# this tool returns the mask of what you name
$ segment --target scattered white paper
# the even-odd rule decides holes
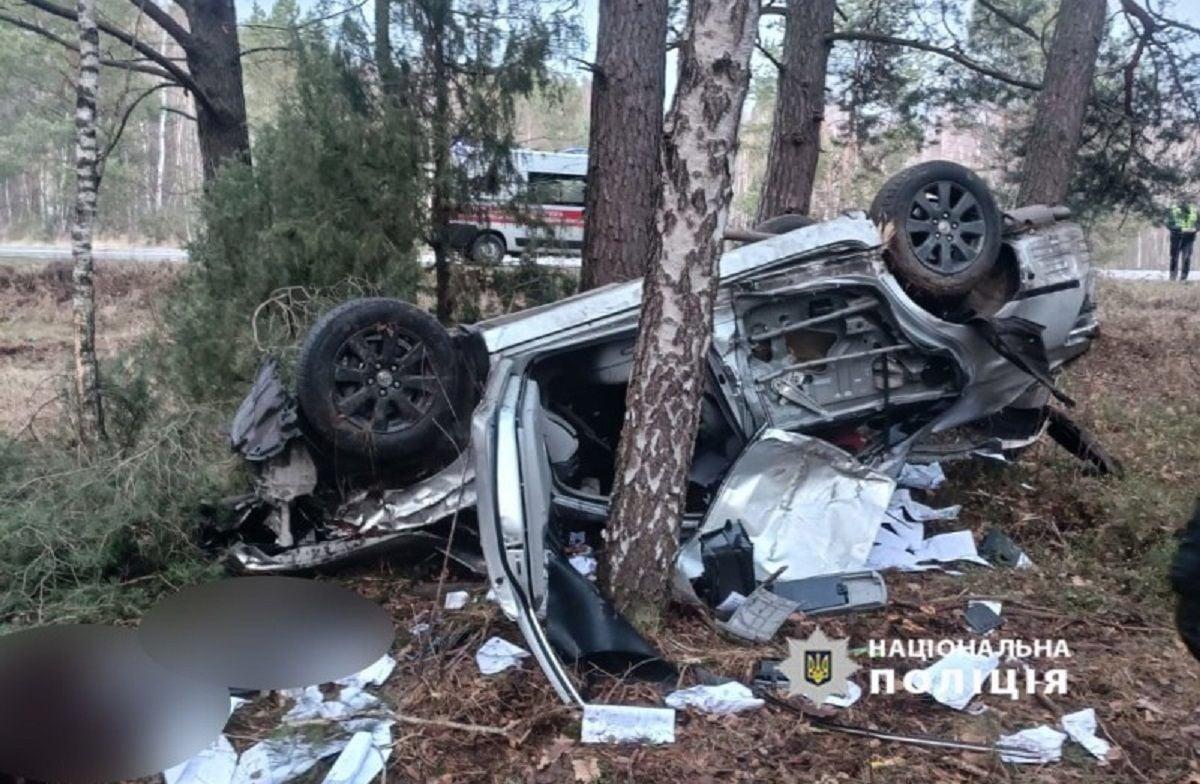
[[[322,784],[367,784],[384,769],[385,755],[373,745],[371,732],[357,732],[352,737],[330,769]]]
[[[1097,723],[1094,709],[1089,708],[1077,712],[1065,715],[1061,719],[1061,726],[1070,738],[1084,747],[1087,751],[1100,760],[1106,760],[1111,747],[1106,740],[1096,735]]]
[[[729,615],[733,613],[745,602],[746,598],[744,595],[736,591],[732,591],[713,609],[718,613]]]
[[[444,608],[448,610],[459,610],[465,607],[469,600],[469,592],[460,590],[447,593],[444,600]]]
[[[224,735],[220,735],[211,745],[190,759],[163,772],[165,784],[229,784],[237,767],[237,753]]]
[[[754,696],[750,689],[740,683],[730,682],[714,686],[700,685],[673,692],[665,697],[665,703],[672,708],[681,709],[691,707],[710,714],[723,715],[733,714],[762,707],[765,701]]]
[[[431,628],[430,624],[426,622],[421,622],[410,627],[409,631],[412,636],[416,637],[421,636],[429,632]]]
[[[584,706],[580,740],[584,743],[617,743],[630,742],[656,744],[666,744],[675,742],[675,710],[670,708],[658,708],[614,705],[598,705],[588,704]]]
[[[903,514],[908,520],[916,522],[925,522],[939,520],[952,520],[957,519],[961,511],[961,506],[957,505],[941,508],[933,508],[912,498],[909,489],[897,489],[893,495],[888,508],[889,517],[896,518]]]
[[[963,710],[970,701],[981,691],[989,676],[999,666],[999,658],[972,654],[963,649],[958,648],[929,667],[919,671],[924,673],[924,678],[915,681],[919,684],[923,682],[927,687],[927,693],[938,702],[958,710]]]
[[[569,563],[576,571],[585,576],[590,577],[595,574],[598,564],[597,559],[590,555],[584,554],[580,554],[569,557]]]
[[[267,739],[246,750],[239,759],[231,784],[282,784],[306,773],[320,760],[342,751],[356,733],[364,732],[370,735],[372,744],[384,761],[390,755],[392,744],[391,729],[393,722],[387,720],[365,719],[330,724],[330,734],[317,737],[310,733],[296,734],[285,737]]]
[[[942,562],[967,561],[990,567],[990,564],[978,555],[973,535],[970,530],[962,530],[933,536],[923,541],[921,547],[915,554],[919,562],[931,561]]]
[[[1042,725],[1013,734],[1000,736],[999,744],[1022,749],[1025,753],[1001,752],[1001,760],[1005,762],[1025,764],[1042,764],[1061,760],[1062,744],[1068,736],[1050,727]]]
[[[946,478],[940,463],[935,462],[930,464],[906,464],[902,467],[897,481],[899,485],[915,489],[928,490],[934,490],[938,488],[944,483]]]
[[[850,680],[846,680],[846,689],[842,695],[830,695],[823,700],[822,704],[840,708],[849,708],[861,698],[862,694],[862,689],[858,684]]]
[[[327,698],[318,685],[304,688],[297,696],[294,690],[287,690],[297,703],[283,716],[284,723],[294,723],[318,720],[341,721],[378,708],[381,704],[378,698],[356,686],[341,686],[337,695]]]
[[[379,686],[383,684],[391,674],[396,665],[395,659],[385,653],[375,662],[352,676],[335,681],[339,685],[363,688],[369,685]]]
[[[519,665],[521,660],[529,656],[529,652],[499,637],[492,637],[483,644],[476,654],[476,660],[481,674],[487,675],[496,674],[515,666]]]
[[[242,697],[230,696],[230,714],[231,714],[243,705],[250,701]]]
[[[1015,565],[1015,569],[1027,569],[1032,568],[1034,564],[1028,556],[1023,552],[1021,552]]]

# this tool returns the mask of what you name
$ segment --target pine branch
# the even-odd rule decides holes
[[[0,11],[0,21],[7,22],[14,26],[36,34],[56,43],[65,48],[75,52],[79,51],[78,45],[69,40],[64,38],[49,30],[26,20]],[[100,63],[105,66],[151,75],[164,79],[173,79],[172,75],[162,69],[132,61],[101,58]]]

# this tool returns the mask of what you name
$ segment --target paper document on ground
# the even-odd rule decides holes
[[[476,654],[476,659],[480,672],[485,675],[496,674],[515,666],[519,665],[522,659],[530,656],[529,652],[499,637],[492,637],[483,644]]]
[[[581,741],[585,743],[618,743],[631,742],[655,744],[673,743],[675,739],[675,710],[670,708],[658,708],[612,705],[595,705],[589,704],[584,706],[581,734]]]
[[[665,703],[674,709],[694,708],[710,714],[725,715],[760,708],[764,703],[763,699],[756,698],[746,686],[736,682],[730,682],[714,686],[700,685],[673,692],[665,697]]]
[[[958,710],[963,710],[973,697],[981,691],[991,674],[999,665],[999,658],[973,654],[958,648],[931,666],[919,671],[924,673],[924,677],[916,682],[927,684],[928,694],[938,702]]]
[[[1106,760],[1111,747],[1109,743],[1096,735],[1097,723],[1094,709],[1089,708],[1077,712],[1065,715],[1061,719],[1061,725],[1070,738],[1081,745],[1091,754],[1101,760]]]

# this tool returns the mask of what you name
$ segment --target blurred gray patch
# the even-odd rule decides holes
[[[163,600],[144,617],[138,635],[147,653],[162,665],[211,684],[244,689],[283,689],[319,684],[352,675],[379,659],[390,647],[394,634],[390,618],[383,608],[349,590],[334,584],[299,578],[259,576],[229,579],[193,586]]]
[[[209,745],[221,731],[229,714],[229,697],[226,689],[186,678],[156,664],[143,651],[133,630],[102,626],[64,625],[35,628],[0,637],[0,773],[28,779],[86,784],[148,776],[186,760]]]

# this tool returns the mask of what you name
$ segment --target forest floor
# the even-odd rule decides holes
[[[1200,486],[1194,471],[1200,463],[1200,368],[1194,338],[1200,334],[1200,286],[1108,281],[1100,287],[1102,334],[1091,352],[1065,374],[1063,385],[1079,402],[1076,414],[1126,464],[1126,479],[1094,478],[1052,444],[1040,444],[1012,464],[963,463],[947,466],[948,484],[925,500],[935,506],[962,503],[962,517],[945,529],[973,528],[977,539],[992,526],[1004,530],[1028,552],[1036,568],[1019,570],[966,567],[964,575],[887,573],[890,604],[882,610],[818,621],[830,638],[849,637],[852,651],[873,640],[970,639],[962,617],[968,598],[991,598],[1003,602],[1001,638],[1067,641],[1070,659],[1031,659],[1034,670],[1067,669],[1067,694],[1047,697],[981,694],[986,711],[972,716],[906,693],[867,695],[834,717],[840,723],[989,744],[1004,734],[1041,724],[1056,726],[1061,715],[1091,706],[1116,749],[1105,766],[1068,741],[1061,761],[1043,766],[1001,764],[994,755],[890,743],[820,729],[774,706],[724,718],[680,711],[675,744],[663,747],[582,745],[577,714],[563,707],[532,660],[497,676],[480,676],[473,653],[492,634],[525,646],[518,630],[484,599],[485,585],[467,581],[445,587],[469,589],[473,600],[463,611],[442,611],[430,576],[439,565],[382,563],[342,572],[335,578],[385,605],[395,617],[397,669],[379,692],[401,714],[435,723],[398,724],[386,780],[434,782],[513,781],[770,781],[955,782],[959,781],[1200,782],[1200,665],[1189,657],[1174,634],[1166,573],[1175,531],[1185,522]],[[0,434],[30,438],[54,407],[55,387],[71,360],[69,273],[0,268]],[[674,607],[653,640],[681,670],[680,684],[691,685],[698,669],[746,680],[760,658],[786,655],[785,638],[805,638],[818,623],[791,619],[771,645],[745,647],[721,638],[697,612]],[[110,353],[130,344],[147,328],[171,271],[100,265],[98,279],[101,349]],[[239,748],[274,731],[282,705],[267,695],[238,710],[229,731]],[[600,678],[588,682],[594,702],[661,705],[660,687]],[[424,621],[456,644],[436,655],[424,654],[408,630]],[[860,667],[924,667],[928,661],[871,658],[857,656]],[[305,778],[320,782],[325,767]]]

